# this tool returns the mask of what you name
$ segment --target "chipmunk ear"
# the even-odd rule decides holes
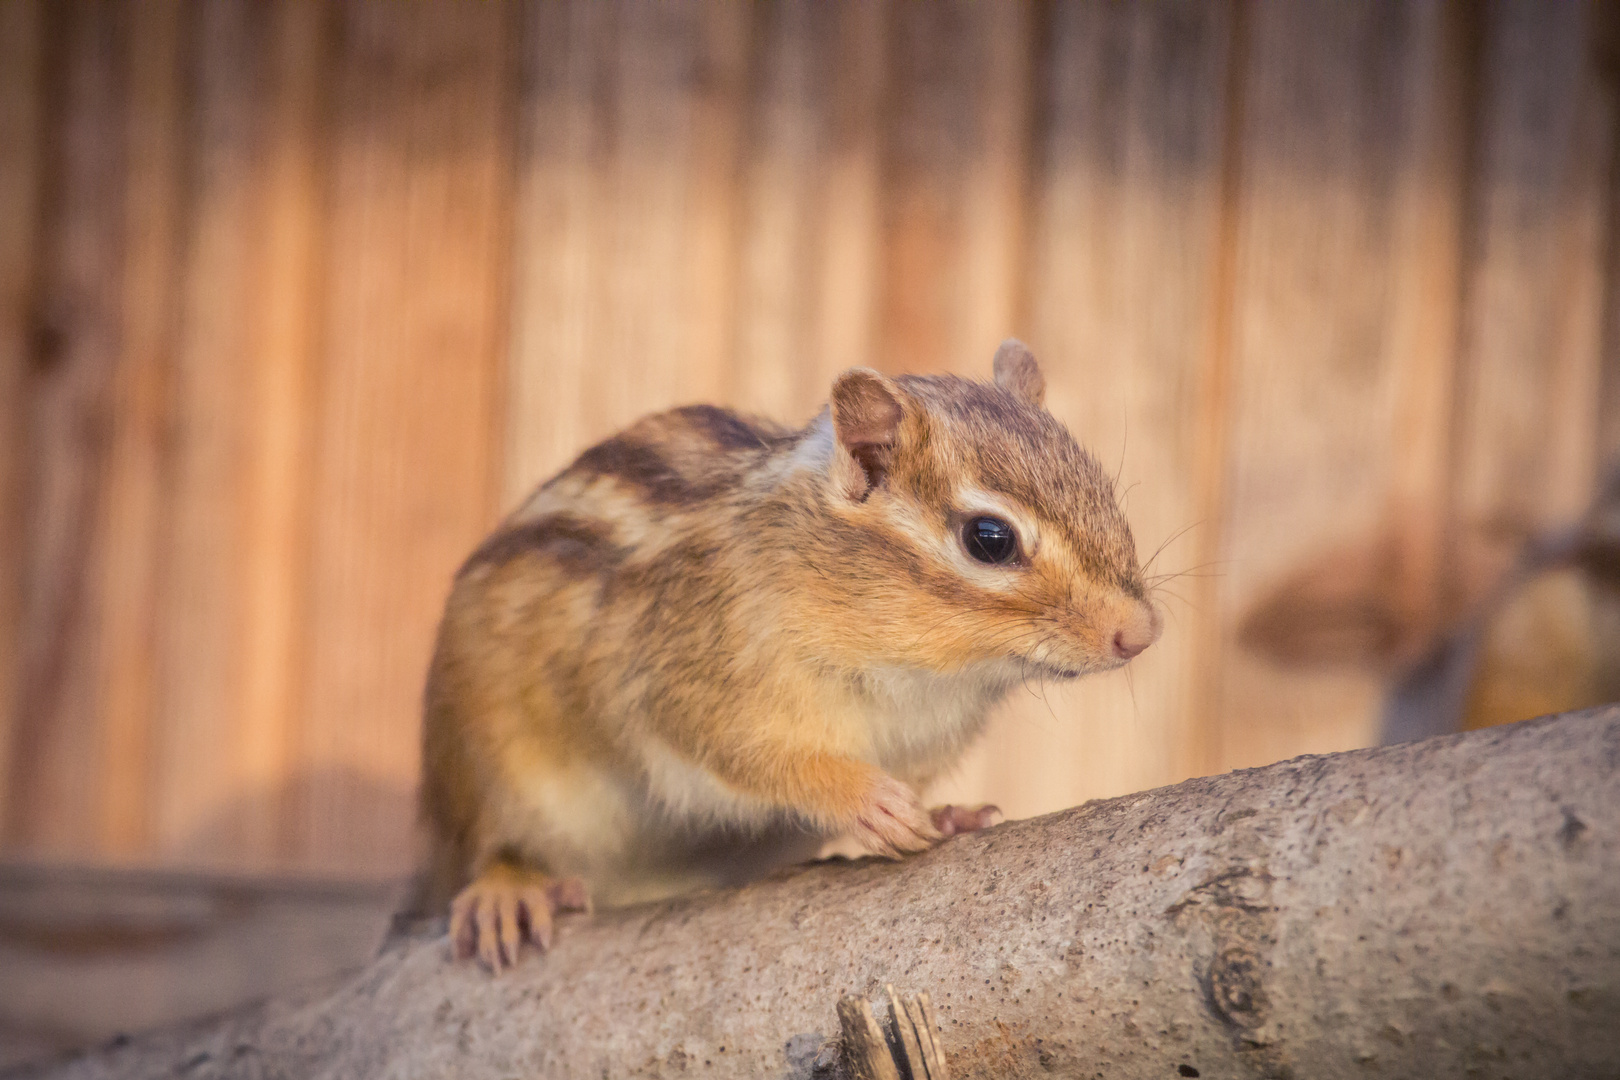
[[[1027,346],[1017,339],[1009,338],[999,346],[993,361],[994,380],[997,385],[1038,408],[1044,403],[1045,379],[1034,356]]]
[[[904,414],[900,391],[894,383],[877,372],[863,368],[853,368],[840,375],[832,388],[830,403],[833,427],[839,450],[838,480],[852,499],[862,501],[882,482],[888,471]]]

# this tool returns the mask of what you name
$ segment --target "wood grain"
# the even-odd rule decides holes
[[[982,373],[1000,340],[1020,330],[1019,302],[1025,239],[1022,218],[1031,122],[1034,16],[1029,4],[979,5],[955,1],[928,5],[896,4],[890,9],[883,135],[881,236],[883,245],[876,366],[888,371]]]
[[[1606,218],[1613,208],[1606,192],[1614,145],[1613,107],[1594,68],[1589,7],[1572,5],[1549,9],[1526,1],[1494,4],[1482,65],[1487,73],[1480,108],[1480,141],[1471,229],[1463,379],[1457,397],[1460,416],[1456,515],[1466,525],[1486,528],[1506,537],[1574,515],[1590,501],[1596,473],[1598,379]]]
[[[1391,548],[1387,594],[1394,598],[1392,614],[1405,624],[1408,640],[1424,640],[1474,597],[1456,566],[1460,538],[1449,510],[1455,483],[1455,398],[1461,354],[1467,254],[1466,208],[1473,191],[1471,165],[1477,150],[1478,125],[1472,111],[1480,86],[1484,19],[1478,6],[1445,1],[1414,25],[1416,51],[1410,77],[1421,92],[1414,95],[1410,157],[1395,182],[1388,353],[1395,358],[1391,472],[1384,526]]]
[[[717,4],[668,5],[628,0],[612,4],[579,3],[542,7],[524,48],[532,89],[524,111],[524,149],[514,273],[515,295],[503,503],[510,505],[585,447],[657,407],[726,398],[735,287],[735,192],[752,8]]]
[[[437,618],[453,568],[495,519],[499,482],[501,359],[506,316],[515,67],[504,6],[407,7],[355,1],[340,8],[325,277],[321,387],[314,419],[308,616],[300,661],[307,674],[299,716],[293,841],[305,864],[359,872],[398,868],[411,858],[419,691]]]
[[[101,522],[113,411],[112,388],[121,342],[127,51],[126,11],[113,3],[53,4],[48,11],[45,122],[52,134],[42,170],[34,369],[27,385],[25,545],[19,567],[23,589],[17,656],[21,671],[14,715],[4,834],[14,849],[93,854],[98,823],[96,789],[113,763],[99,759],[99,648]]]
[[[1420,359],[1409,355],[1410,337],[1397,334],[1403,260],[1428,257],[1403,231],[1402,176],[1421,161],[1419,104],[1434,100],[1431,56],[1440,23],[1440,5],[1260,3],[1253,7],[1247,65],[1234,291],[1228,488],[1223,511],[1217,619],[1229,628],[1271,583],[1314,553],[1381,529],[1397,464],[1393,455],[1401,369]],[[1374,739],[1379,683],[1357,672],[1285,671],[1230,643],[1221,647],[1217,713],[1209,721],[1215,762],[1220,768],[1256,764],[1289,754],[1364,745]]]
[[[514,506],[533,486],[565,464],[588,443],[580,408],[593,366],[607,361],[592,333],[602,298],[592,289],[599,276],[598,223],[610,199],[600,190],[608,152],[606,85],[611,87],[613,8],[610,4],[556,3],[532,7],[521,42],[523,91],[519,121],[519,172],[514,213],[512,322],[508,357],[502,506]]]
[[[124,200],[124,262],[119,272],[121,339],[113,375],[105,494],[95,529],[105,539],[97,572],[101,607],[96,628],[98,761],[104,763],[91,794],[98,814],[92,848],[115,858],[135,858],[150,850],[154,776],[154,683],[161,548],[165,539],[166,454],[171,430],[168,398],[176,324],[177,263],[184,220],[184,132],[188,112],[184,84],[186,23],[183,4],[162,0],[130,13]]]
[[[752,109],[741,184],[743,206],[733,395],[742,408],[799,422],[819,408],[839,370],[875,362],[874,294],[880,248],[878,228],[881,136],[878,103],[881,99],[887,22],[887,5],[833,5],[793,2],[764,9],[755,37],[759,58],[755,66]]]
[[[264,165],[259,219],[262,229],[255,280],[258,307],[251,393],[253,403],[244,483],[247,507],[242,567],[242,678],[235,691],[240,730],[235,743],[237,774],[247,794],[238,838],[253,866],[269,861],[297,866],[303,855],[290,831],[288,786],[295,757],[303,676],[301,648],[307,618],[313,416],[317,399],[324,268],[319,257],[324,225],[331,88],[328,82],[332,12],[316,0],[295,0],[276,5],[269,19],[263,127]]]
[[[852,995],[840,999],[836,1007],[843,1038],[843,1061],[846,1069],[858,1080],[900,1080],[899,1072],[884,1035],[870,1004],[865,998]]]
[[[45,17],[38,0],[0,0],[0,777],[10,780],[21,671],[18,653],[23,590],[21,567],[24,556],[28,434],[27,388],[34,341],[34,296],[41,176],[43,170]],[[0,800],[0,840],[6,836],[10,805]]]
[[[295,520],[307,481],[306,426],[311,313],[319,310],[312,281],[315,127],[311,113],[322,23],[314,5],[221,3],[199,11],[188,236],[179,281],[181,316],[175,351],[171,487],[158,622],[163,630],[155,846],[169,861],[273,865],[285,846],[283,799],[296,688],[291,645],[302,598],[303,522]]]
[[[264,25],[251,4],[229,2],[200,8],[193,31],[197,40],[184,263],[178,270],[179,325],[173,352],[172,423],[164,545],[163,588],[156,619],[162,630],[160,690],[163,720],[155,755],[160,797],[154,809],[155,844],[171,859],[207,858],[200,836],[213,830],[208,821],[243,791],[233,751],[240,720],[233,691],[243,678],[241,616],[245,439],[255,406],[248,393],[253,367],[257,162],[261,153],[258,101],[263,95],[264,61],[254,42]],[[243,839],[225,830],[214,837],[215,851],[228,852]]]

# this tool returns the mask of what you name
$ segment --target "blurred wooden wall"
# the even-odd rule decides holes
[[[1339,549],[1371,553],[1405,617],[1431,624],[1460,587],[1458,537],[1496,521],[1521,530],[1578,512],[1620,434],[1613,293],[1617,119],[1610,7],[1587,3],[1286,0],[1162,3],[418,3],[221,0],[0,0],[0,851],[15,856],[382,874],[410,864],[419,682],[450,571],[506,507],[581,448],[653,408],[706,400],[807,420],[842,367],[983,374],[1001,337],[1023,336],[1048,367],[1051,408],[1121,476],[1139,546],[1159,570],[1193,572],[1166,584],[1167,634],[1125,673],[1018,699],[945,794],[996,800],[1014,814],[1376,739],[1377,672],[1281,667],[1236,642],[1244,614],[1303,564]]]

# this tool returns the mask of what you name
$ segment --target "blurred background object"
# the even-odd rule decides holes
[[[364,882],[321,882],[211,874],[0,865],[0,1069],[44,1056],[123,1037],[173,1020],[213,1014],[269,995],[288,993],[363,964],[376,953],[398,895],[395,889]]]
[[[1390,694],[1500,592],[1529,543],[1579,519],[1620,443],[1616,305],[1616,4],[1533,0],[1236,0],[1180,3],[574,2],[396,4],[358,0],[0,0],[0,858],[381,883],[411,868],[418,692],[448,575],[507,506],[584,447],[654,408],[707,400],[803,422],[843,367],[985,375],[996,343],[1016,333],[1047,369],[1050,407],[1118,474],[1141,550],[1164,579],[1165,637],[1123,673],[1019,695],[941,798],[996,801],[1016,817],[1207,773],[1377,742]],[[1615,672],[1609,609],[1554,576],[1494,606],[1478,715],[1509,720],[1545,706],[1520,688],[1516,657],[1566,638],[1605,687]]]
[[[1397,675],[1385,707],[1384,740],[1390,742],[1488,726],[1620,700],[1620,468],[1612,469],[1595,503],[1583,519],[1565,528],[1546,531],[1521,545],[1518,558],[1501,573],[1488,591],[1432,644],[1427,655]]]
[[[1494,529],[1468,531],[1455,538],[1451,550],[1451,587],[1439,603],[1422,608],[1410,604],[1400,572],[1398,536],[1378,535],[1359,545],[1329,550],[1275,587],[1247,611],[1237,630],[1241,645],[1284,666],[1303,670],[1337,668],[1375,672],[1387,681],[1381,741],[1399,742],[1591,707],[1620,699],[1620,468],[1614,467],[1591,508],[1579,521],[1526,536],[1513,529],[1505,539]]]

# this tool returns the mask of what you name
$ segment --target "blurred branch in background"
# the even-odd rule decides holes
[[[1413,595],[1410,568],[1401,565],[1402,547],[1388,534],[1328,554],[1286,579],[1245,614],[1238,631],[1241,644],[1283,666],[1302,669],[1345,668],[1371,671],[1389,684],[1383,719],[1383,740],[1398,742],[1577,709],[1620,699],[1620,470],[1612,470],[1592,507],[1578,521],[1531,535],[1507,522],[1457,536],[1437,604],[1425,606]]]

